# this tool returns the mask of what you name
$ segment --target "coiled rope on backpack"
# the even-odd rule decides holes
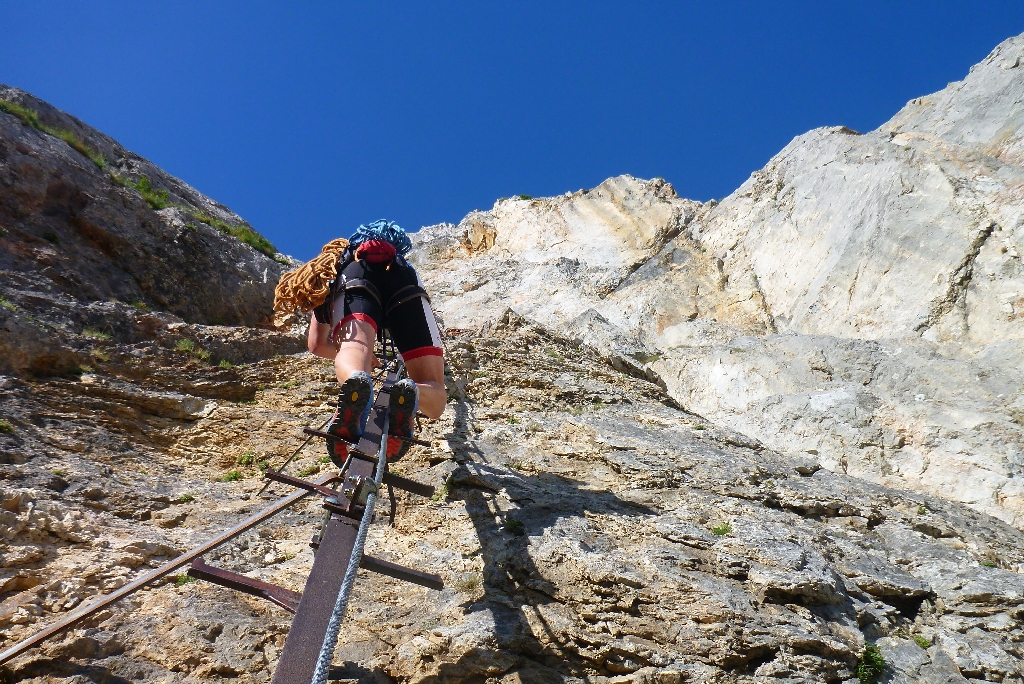
[[[340,238],[327,243],[322,249],[321,254],[298,268],[283,274],[275,290],[274,311],[287,314],[296,312],[307,313],[323,303],[329,295],[331,282],[337,277],[337,269],[340,256],[349,243],[348,239]]]

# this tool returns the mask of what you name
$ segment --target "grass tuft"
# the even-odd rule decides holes
[[[14,427],[10,422],[5,419],[0,419],[0,433],[10,433],[14,431]]]
[[[110,340],[111,336],[109,333],[93,328],[85,328],[82,333],[84,336],[89,337],[94,339],[105,340]]]
[[[858,679],[861,684],[877,684],[878,678],[883,672],[885,667],[885,661],[878,648],[873,645],[867,645],[857,665],[856,674]]]
[[[243,466],[249,466],[253,464],[255,460],[255,451],[249,450],[242,455],[237,458],[236,463]]]
[[[186,209],[195,220],[206,224],[225,234],[230,235],[268,256],[274,257],[277,253],[276,247],[264,237],[250,227],[244,224],[234,225],[226,222],[198,209]]]
[[[457,591],[465,593],[472,593],[482,585],[482,577],[480,573],[472,573],[455,583],[455,587]]]
[[[732,528],[730,524],[726,522],[711,528],[712,533],[717,536],[723,536],[727,535],[732,532]]]
[[[194,341],[188,338],[178,339],[175,345],[175,350],[181,352],[185,353],[201,361],[208,361],[211,355],[210,352],[196,345]]]
[[[0,306],[11,311],[15,311],[17,309],[16,305],[4,297],[0,296]]]
[[[23,125],[27,125],[41,130],[42,126],[38,119],[38,114],[33,110],[18,104],[4,100],[0,100],[0,110],[17,117],[21,120]]]
[[[235,367],[236,366],[226,359],[221,359],[217,367],[227,369]]]
[[[919,634],[915,634],[911,637],[917,645],[922,648],[925,649],[929,648],[932,645],[930,641],[923,636]]]
[[[104,157],[90,148],[76,136],[73,132],[62,129],[56,129],[45,126],[39,129],[62,140],[74,149],[91,160],[98,168],[102,169],[106,167],[107,163]]]
[[[178,497],[174,502],[179,504],[190,503],[195,501],[195,497],[191,494],[186,493]]]
[[[224,482],[234,482],[239,480],[243,478],[242,472],[236,469],[224,474],[220,479]]]
[[[141,175],[138,181],[132,184],[127,185],[138,191],[142,198],[152,209],[156,210],[163,209],[169,206],[169,193],[165,190],[158,190],[153,187],[150,180],[147,176]]]
[[[443,500],[447,497],[449,490],[449,482],[446,480],[442,487],[436,491],[432,496],[431,499],[432,502],[438,502]]]
[[[37,112],[21,105],[4,100],[0,100],[0,110],[18,117],[24,125],[28,125],[42,132],[62,140],[77,151],[90,159],[99,168],[105,168],[107,163],[104,157],[90,148],[76,136],[73,132],[44,125],[39,121]]]
[[[530,200],[533,198],[529,195],[523,194],[519,194],[521,195],[518,195],[518,199],[523,200]]]
[[[302,469],[298,472],[297,477],[305,477],[319,472],[320,468],[320,464],[315,464]]]
[[[187,584],[198,581],[198,579],[190,576],[186,574],[179,574],[174,576],[174,583],[176,587],[180,587]]]

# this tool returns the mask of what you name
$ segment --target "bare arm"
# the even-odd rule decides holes
[[[317,321],[315,315],[311,314],[310,323],[308,334],[307,347],[310,352],[323,358],[334,359],[338,351],[338,346],[328,340],[331,329],[330,324],[322,324]]]

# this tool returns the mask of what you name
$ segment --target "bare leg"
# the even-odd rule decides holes
[[[337,379],[341,384],[355,372],[362,371],[368,373],[372,372],[374,357],[373,351],[375,338],[375,334],[372,326],[364,321],[357,319],[349,319],[338,331],[335,336],[335,342],[338,346],[334,359],[334,363]]]
[[[436,356],[424,356],[407,361],[405,365],[410,378],[417,384],[418,393],[419,410],[430,419],[438,419],[444,411],[447,401],[447,395],[444,383],[444,366],[442,357]]]
[[[311,352],[326,358],[333,358],[338,382],[344,382],[354,372],[361,370],[369,373],[374,365],[373,345],[375,337],[372,326],[358,319],[349,320],[338,333],[333,343],[328,341],[329,326],[317,323],[315,318],[311,318],[308,347]],[[409,361],[405,364],[410,378],[417,384],[419,396],[419,410],[433,420],[441,416],[446,406],[447,396],[444,383],[444,369],[443,358],[436,356],[424,356]]]

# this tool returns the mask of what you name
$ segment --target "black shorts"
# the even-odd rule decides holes
[[[387,264],[370,264],[363,261],[352,261],[345,266],[339,275],[348,281],[363,280],[372,284],[380,297],[380,301],[369,290],[362,288],[337,289],[333,306],[332,317],[333,322],[332,335],[337,332],[340,326],[353,319],[363,320],[373,326],[375,332],[382,328],[387,329],[404,361],[426,356],[442,356],[442,344],[439,330],[429,302],[425,297],[416,297],[393,308],[386,316],[384,307],[399,290],[412,285],[423,287],[417,273],[411,265],[399,258]]]

